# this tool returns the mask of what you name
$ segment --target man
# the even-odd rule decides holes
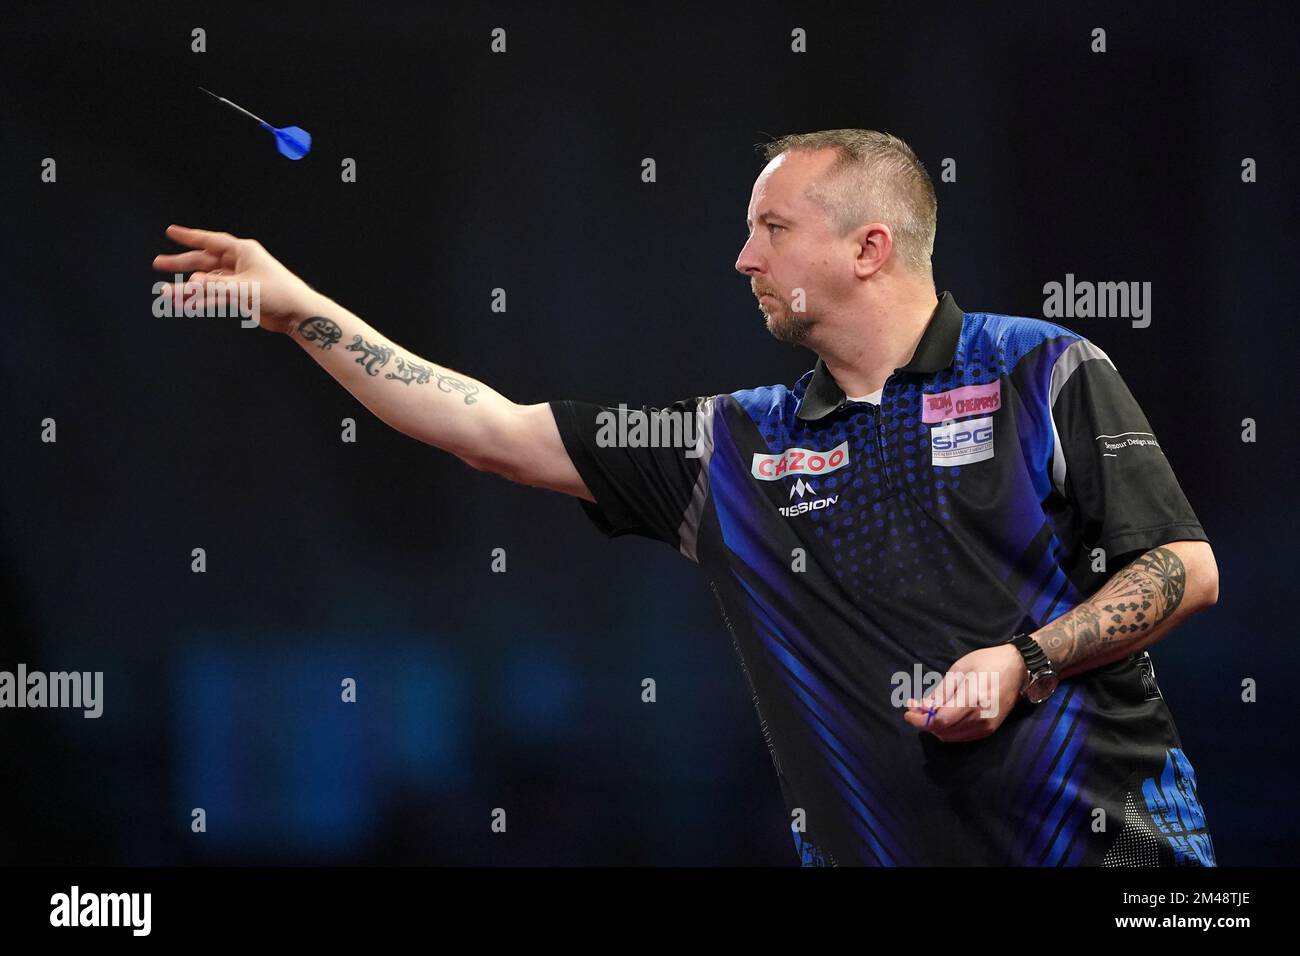
[[[747,211],[748,237],[738,259],[774,337],[817,352],[816,367],[795,382],[630,411],[681,426],[674,441],[634,441],[611,421],[626,412],[568,400],[519,407],[479,381],[413,355],[291,274],[254,241],[174,226],[167,233],[193,251],[157,257],[155,267],[204,280],[261,282],[262,327],[287,334],[380,419],[402,432],[514,481],[571,494],[607,536],[635,533],[665,541],[704,569],[740,656],[787,806],[799,860],[808,865],[1216,865],[1195,778],[1155,679],[1147,647],[1217,598],[1217,570],[1210,548],[1141,410],[1105,354],[1088,340],[1046,321],[962,311],[949,293],[937,296],[930,269],[937,211],[933,183],[911,149],[898,138],[863,129],[789,136],[770,145]]]

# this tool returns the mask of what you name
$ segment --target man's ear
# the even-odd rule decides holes
[[[852,236],[857,253],[855,260],[855,275],[864,280],[879,271],[888,260],[893,250],[892,235],[887,225],[878,222],[864,224],[853,231]]]

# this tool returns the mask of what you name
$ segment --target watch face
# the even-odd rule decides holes
[[[1047,699],[1054,691],[1058,685],[1059,679],[1053,672],[1031,681],[1025,692],[1028,699],[1033,703],[1039,703]]]

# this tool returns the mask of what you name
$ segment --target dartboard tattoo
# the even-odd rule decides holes
[[[1186,569],[1176,553],[1166,548],[1158,547],[1146,553],[1118,572],[1091,598],[1038,632],[1037,638],[1057,671],[1073,666],[1117,644],[1146,633],[1172,614],[1181,604],[1186,588]]]

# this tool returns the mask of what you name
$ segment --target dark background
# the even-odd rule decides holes
[[[1152,281],[1153,324],[1142,330],[1119,318],[1060,320],[1105,348],[1143,405],[1216,550],[1221,601],[1154,648],[1157,674],[1195,768],[1220,864],[1296,863],[1300,846],[1294,742],[1293,518],[1296,195],[1295,30],[1284,6],[1229,14],[1220,6],[889,4],[611,8],[522,4],[102,7],[49,3],[7,12],[1,70],[4,465],[0,470],[0,669],[104,671],[105,716],[93,721],[72,710],[0,710],[0,862],[89,864],[379,862],[471,864],[796,864],[787,817],[729,637],[695,567],[659,542],[599,536],[573,501],[480,472],[383,426],[292,342],[227,320],[152,317],[153,255],[176,249],[162,234],[169,221],[254,237],[307,280],[413,352],[481,379],[522,404],[557,398],[650,404],[797,379],[814,357],[771,340],[735,262],[761,141],[789,132],[858,125],[901,134],[932,171],[940,198],[935,280],[967,310],[1041,316],[1045,281]],[[278,124],[311,130],[314,152],[297,164],[278,156],[267,134],[197,90],[199,83]],[[508,809],[509,834],[489,832],[491,808]],[[338,701],[343,676],[359,680],[357,704]],[[791,28],[808,30],[809,53],[789,52]],[[1109,53],[1089,52],[1091,28],[1107,29]],[[508,54],[488,52],[495,26],[508,29]],[[207,808],[208,833],[190,833],[191,808]],[[508,573],[489,572],[492,548],[508,549]],[[640,703],[640,680],[657,679],[658,704]],[[189,52],[192,27],[207,29],[208,53]],[[356,158],[359,182],[340,183],[341,158]],[[958,160],[958,182],[937,182],[944,157]],[[191,548],[207,549],[208,573],[190,573]],[[1240,182],[1244,156],[1258,160],[1259,183]],[[358,443],[339,442],[345,416],[358,420]],[[39,181],[45,156],[57,159],[58,184]],[[1259,703],[1240,702],[1245,677],[1259,681]],[[644,156],[657,159],[658,183],[640,182]],[[1258,420],[1258,443],[1239,440],[1244,417]],[[57,419],[58,444],[39,441],[45,417]],[[506,314],[488,308],[496,286],[508,290]]]

